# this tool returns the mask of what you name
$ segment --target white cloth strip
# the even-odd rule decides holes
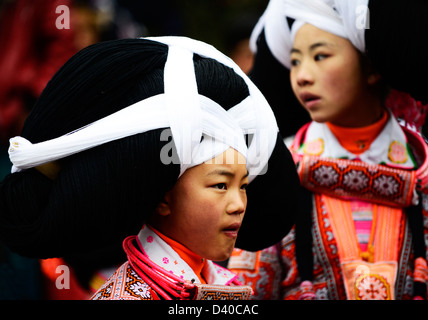
[[[365,30],[369,28],[369,17],[368,0],[335,0],[335,7],[341,17],[345,32],[346,36],[351,42],[360,52],[365,53]]]
[[[166,110],[166,94],[159,94],[136,103],[88,125],[60,137],[39,143],[33,144],[23,137],[15,137],[10,139],[9,157],[13,164],[12,172],[20,171],[69,156],[82,151],[122,138],[155,129],[171,127],[169,121]],[[232,147],[246,157],[247,153],[243,132],[231,115],[215,102],[207,97],[199,95],[201,110],[204,119],[201,123],[201,132],[212,135],[215,139]],[[186,164],[192,166],[200,163],[189,157]],[[204,162],[210,159],[208,154]]]
[[[165,96],[162,94],[145,99],[90,124],[82,128],[57,138],[34,144],[22,137],[15,137],[10,139],[9,157],[13,165],[12,172],[20,171],[46,163],[57,160],[111,141],[119,139],[156,128],[168,127],[169,123],[166,117]]]
[[[296,20],[311,24],[319,28],[342,37],[346,38],[346,35],[342,20],[338,13],[330,6],[322,0],[285,0],[284,9],[288,17],[290,17]],[[293,43],[295,34],[292,33],[292,39]]]
[[[248,155],[253,154],[252,159],[247,159],[247,165],[249,172],[249,181],[253,180],[255,176],[262,173],[275,146],[278,129],[274,114],[267,101],[260,91],[243,71],[239,67],[233,60],[222,53],[212,46],[197,40],[183,37],[166,37],[149,37],[145,39],[157,41],[172,46],[179,46],[187,49],[203,57],[214,59],[223,64],[233,69],[236,73],[242,77],[248,86],[250,92],[250,96],[253,101],[251,110],[246,110],[245,113],[252,112],[255,114],[254,118],[256,122],[253,129],[254,135],[249,147],[248,148]]]
[[[202,132],[207,135],[227,145],[232,146],[239,152],[247,158],[247,149],[242,128],[229,112],[224,109],[220,106],[216,107],[216,103],[208,98],[200,96],[201,109],[204,115],[202,122]],[[217,120],[222,118],[222,124],[220,127]]]
[[[200,109],[193,60],[193,52],[176,45],[170,45],[167,59],[164,70],[164,84],[167,108],[167,112],[172,133],[181,165],[180,176],[184,173],[191,164],[192,150],[199,144],[202,133]]]

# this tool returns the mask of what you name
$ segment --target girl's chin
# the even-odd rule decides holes
[[[217,261],[224,261],[228,259],[232,253],[233,249],[233,246],[232,248],[227,250],[223,250],[222,252],[218,252],[212,255],[208,260]]]
[[[320,110],[310,110],[306,109],[306,110],[309,114],[312,120],[313,121],[317,122],[322,123],[326,122],[330,120],[328,116]]]
[[[310,114],[310,116],[312,120],[313,121],[319,123],[324,123],[329,121],[328,117],[318,115],[314,115]]]

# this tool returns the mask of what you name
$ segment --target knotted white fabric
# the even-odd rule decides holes
[[[274,57],[283,65],[289,69],[291,68],[290,55],[296,33],[303,24],[308,23],[313,25],[318,28],[347,39],[361,52],[365,52],[365,45],[364,34],[365,30],[368,26],[367,16],[368,10],[368,0],[270,0],[269,4],[254,28],[250,38],[250,46],[253,52],[257,53],[257,40],[261,32],[264,30],[266,41],[269,48]],[[290,29],[287,18],[295,20],[292,24]]]
[[[249,174],[249,181],[266,170],[268,161],[276,143],[278,129],[274,114],[263,95],[239,67],[229,58],[208,44],[185,37],[155,37],[146,39],[163,43],[169,46],[168,55],[164,71],[164,93],[145,99],[61,137],[34,144],[22,137],[15,137],[10,140],[9,156],[13,165],[12,172],[20,171],[69,156],[114,140],[160,128],[170,128],[181,168],[180,175],[189,168],[209,160],[215,157],[231,147],[246,157]],[[227,111],[211,99],[198,94],[193,61],[193,53],[204,57],[211,58],[231,68],[244,79],[249,89],[250,95],[240,103]],[[247,142],[249,136],[251,141]]]

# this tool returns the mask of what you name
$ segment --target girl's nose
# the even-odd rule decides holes
[[[313,84],[314,80],[314,78],[310,68],[307,64],[302,62],[300,66],[295,71],[295,77],[297,85],[302,87],[311,84]]]
[[[227,210],[226,210],[228,214],[241,214],[245,212],[247,203],[247,198],[245,193],[241,190],[236,190],[238,191],[231,191],[230,198],[227,206]]]

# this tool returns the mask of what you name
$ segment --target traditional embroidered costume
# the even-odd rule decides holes
[[[199,300],[247,300],[251,295],[252,291],[250,286],[240,286],[236,275],[230,271],[210,261],[203,260],[184,247],[170,239],[166,239],[150,227],[145,226],[136,237],[132,236],[126,239],[124,244],[128,259],[93,296],[93,300],[109,300],[113,299],[134,300],[155,300],[164,299]],[[188,260],[196,260],[195,264],[200,266],[200,275],[195,273],[195,268],[190,268]],[[179,254],[173,249],[179,247],[182,254]],[[174,248],[169,245],[172,241]],[[181,256],[187,257],[185,261]]]
[[[402,129],[391,114],[386,126],[366,151],[358,155],[352,154],[341,146],[327,125],[313,122],[302,128],[296,136],[291,149],[297,165],[302,184],[314,193],[312,201],[313,272],[312,291],[318,299],[378,299],[383,300],[411,298],[414,294],[413,280],[425,285],[427,279],[426,246],[428,231],[416,228],[415,224],[426,226],[428,222],[427,167],[428,148],[419,134],[408,129]],[[297,264],[307,262],[296,259],[295,228],[281,243],[260,252],[247,252],[235,250],[228,267],[240,273],[240,280],[253,286],[256,299],[304,299],[308,281],[301,286]],[[409,212],[406,208],[416,206],[421,212]]]
[[[235,250],[229,262],[229,268],[238,273],[241,281],[253,287],[255,299],[341,299],[366,300],[425,299],[427,294],[428,269],[427,265],[428,229],[428,150],[426,142],[418,131],[404,123],[400,124],[391,111],[385,111],[381,119],[368,127],[358,128],[346,128],[327,123],[310,122],[298,131],[290,145],[302,186],[306,189],[306,200],[301,203],[302,210],[292,231],[278,244],[258,252]],[[289,54],[294,35],[305,22],[313,24],[319,28],[350,40],[358,50],[365,52],[364,29],[358,30],[348,22],[355,21],[356,4],[364,5],[363,1],[273,1],[270,4],[255,30],[256,37],[263,29],[267,42],[278,60],[290,68]],[[387,100],[387,105],[398,114],[405,115],[412,106],[405,105],[398,111],[393,100]],[[411,123],[420,120],[407,118]]]

